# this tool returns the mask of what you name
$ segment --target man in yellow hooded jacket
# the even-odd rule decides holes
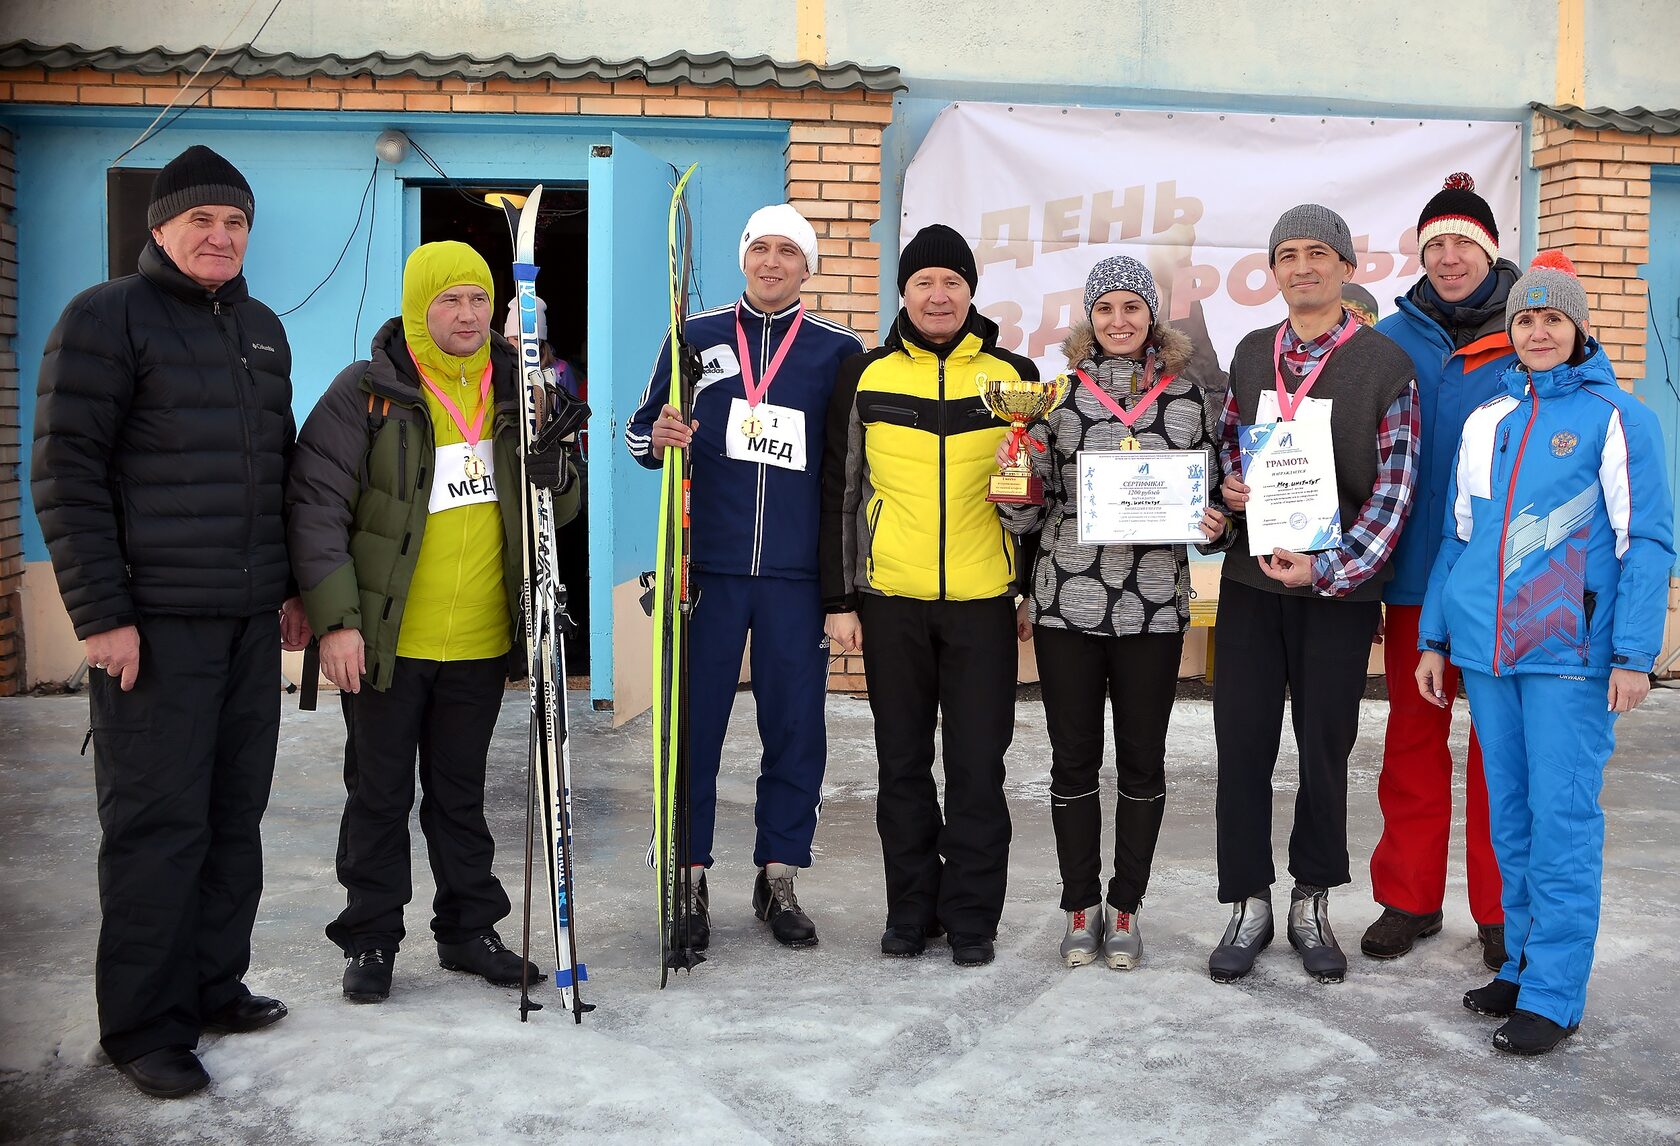
[[[417,247],[404,268],[402,311],[375,334],[370,358],[353,363],[336,377],[302,428],[288,487],[288,544],[307,612],[316,622],[323,673],[339,687],[347,731],[344,771],[347,794],[336,861],[348,904],[326,931],[348,959],[342,988],[351,1002],[380,1002],[389,994],[395,954],[404,936],[403,907],[412,896],[408,828],[418,756],[422,827],[436,884],[432,928],[443,967],[478,974],[498,985],[517,985],[526,966],[502,944],[495,928],[511,906],[492,870],[494,846],[482,808],[487,755],[508,676],[523,674],[520,479],[556,488],[556,523],[566,523],[578,512],[578,482],[562,447],[521,462],[517,358],[509,344],[491,332],[492,278],[484,259],[462,242],[434,242]]]

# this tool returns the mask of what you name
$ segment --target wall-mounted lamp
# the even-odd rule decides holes
[[[399,164],[407,155],[410,144],[406,135],[401,131],[394,129],[387,129],[378,136],[375,143],[375,150],[379,159],[389,165]]]

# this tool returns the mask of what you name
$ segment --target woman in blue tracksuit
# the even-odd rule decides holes
[[[689,630],[690,828],[688,862],[697,869],[690,906],[693,948],[709,946],[709,896],[703,871],[711,866],[720,758],[749,632],[752,682],[763,754],[757,789],[754,909],[781,944],[800,948],[817,943],[816,927],[799,905],[792,886],[796,871],[809,866],[827,753],[824,722],[828,659],[817,567],[819,474],[826,414],[840,362],[864,349],[856,333],[805,310],[799,292],[818,264],[817,238],[811,225],[790,205],[777,203],[752,214],[739,243],[746,290],[737,302],[689,316],[683,332],[702,360],[690,427],[665,400],[669,389],[669,342],[662,346],[642,402],[625,429],[626,444],[639,464],[657,469],[668,446],[692,449],[691,562],[697,599]]]
[[[1590,335],[1586,296],[1566,256],[1546,251],[1509,293],[1506,322],[1520,362],[1505,375],[1506,391],[1477,409],[1465,423],[1443,534],[1420,620],[1418,686],[1426,701],[1443,706],[1446,655],[1462,672],[1484,757],[1493,842],[1501,873],[1507,959],[1494,981],[1464,995],[1467,1009],[1508,1020],[1493,1035],[1496,1048],[1518,1054],[1544,1054],[1577,1028],[1583,1012],[1600,911],[1604,816],[1598,800],[1617,716],[1643,701],[1664,628],[1669,571],[1675,563],[1672,506],[1661,463],[1665,453],[1657,420],[1640,402],[1620,389],[1604,352]]]

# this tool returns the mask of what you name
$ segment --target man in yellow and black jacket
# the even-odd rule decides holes
[[[1003,790],[1004,756],[1012,738],[1016,665],[1014,603],[1019,562],[1014,542],[985,496],[997,449],[1007,430],[978,396],[981,377],[1038,379],[1034,363],[996,347],[998,328],[971,305],[978,277],[973,253],[957,231],[938,223],[918,231],[899,257],[898,286],[905,303],[882,347],[842,363],[827,419],[819,555],[828,637],[844,652],[862,652],[875,725],[879,773],[877,823],[883,846],[888,907],[882,954],[904,957],[922,954],[926,939],[948,931],[954,962],[968,967],[989,963],[1005,893],[1011,825]],[[932,775],[935,719],[941,716],[947,803],[942,816]]]

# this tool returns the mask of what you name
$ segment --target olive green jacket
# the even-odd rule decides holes
[[[367,682],[381,691],[391,685],[403,613],[427,521],[434,452],[432,427],[399,318],[392,318],[374,335],[371,358],[350,364],[333,380],[300,431],[287,486],[289,552],[311,628],[318,635],[344,628],[359,629],[364,637]],[[520,441],[516,353],[499,335],[492,334],[495,473],[516,478],[497,481],[497,498],[504,528],[503,580],[516,638],[510,657],[510,677],[523,677],[526,660],[524,649]],[[568,458],[554,502],[556,528],[577,516],[581,488]]]

